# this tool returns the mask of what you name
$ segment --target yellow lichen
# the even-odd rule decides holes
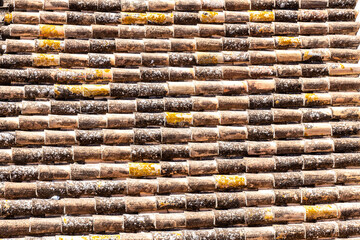
[[[56,239],[59,240],[72,240],[77,239],[72,236],[57,236]]]
[[[122,20],[122,24],[130,25],[131,24],[146,24],[147,22],[147,14],[145,13],[122,13],[123,15]]]
[[[276,239],[286,239],[286,236],[288,236],[284,233],[280,233],[282,232],[278,233]]]
[[[265,212],[264,219],[267,221],[272,221],[274,218],[274,214],[272,213],[272,209],[270,208],[265,208],[266,214]]]
[[[61,41],[57,40],[43,40],[39,39],[38,41],[37,39],[38,45],[38,49],[42,50],[40,51],[44,51],[48,52],[50,51],[59,52],[61,49]]]
[[[5,200],[5,202],[3,206],[3,211],[7,211],[10,207],[10,205],[8,201],[9,200]]]
[[[59,57],[58,55],[48,54],[33,54],[33,66],[41,67],[58,66],[59,64]]]
[[[250,16],[250,21],[253,22],[271,22],[275,21],[275,16],[273,12],[271,11],[249,11]]]
[[[313,93],[306,93],[305,96],[306,102],[310,102],[308,103],[312,102],[317,101],[319,100],[319,96],[317,94]]]
[[[305,50],[307,51],[304,51],[303,58],[302,60],[304,61],[308,60],[313,57],[313,56],[309,50]]]
[[[328,195],[324,195],[319,197],[324,201],[329,201],[330,197]]]
[[[172,235],[179,236],[183,236],[183,234],[179,232],[171,232]]]
[[[61,25],[39,25],[40,35],[40,37],[47,38],[64,38],[64,27]]]
[[[103,69],[103,80],[110,81],[112,81],[113,77],[111,69]]]
[[[157,176],[161,175],[161,169],[160,164],[154,163],[135,163],[131,162],[130,164],[129,162],[129,173],[131,177],[135,177],[152,176]]]
[[[300,38],[298,37],[277,37],[276,39],[279,45],[279,46],[284,47],[289,47],[298,48],[301,44]]]
[[[307,137],[308,137],[311,132],[312,131],[308,131],[312,128],[309,129],[309,128],[305,126],[304,129],[304,136]]]
[[[162,208],[163,207],[169,205],[169,203],[167,203],[160,201],[159,204]]]
[[[147,13],[147,21],[153,23],[159,24],[163,24],[166,22],[166,18],[167,19],[165,14],[163,13]]]
[[[112,79],[112,74],[111,69],[87,69],[86,76],[86,80],[95,81],[111,81]]]
[[[266,27],[260,27],[258,30],[259,33],[265,33],[266,31]]]
[[[81,85],[61,85],[55,84],[54,87],[54,91],[56,95],[60,95],[62,93],[58,90],[60,89],[64,89],[71,92],[72,93],[77,95],[81,95],[83,92],[83,86]]]
[[[218,64],[219,62],[217,57],[216,54],[207,53],[203,53],[199,52],[198,54],[197,52],[197,63],[202,65],[213,64]]]
[[[87,73],[92,75],[88,76],[87,74],[87,78],[89,77],[93,80],[101,80],[103,77],[103,70],[101,69],[89,69],[89,72],[91,73]]]
[[[215,178],[217,186],[217,188],[221,189],[225,189],[229,188],[231,189],[235,188],[244,187],[246,183],[246,181],[245,177],[236,175],[228,175],[230,176],[224,175],[216,175]]]
[[[92,235],[90,239],[93,240],[116,240],[114,239],[120,240],[120,235]]]
[[[208,11],[204,11],[203,13],[202,11],[201,18],[201,22],[206,23],[213,23],[217,22],[217,17],[219,13],[218,12]]]
[[[83,85],[83,96],[87,97],[104,96],[109,96],[110,92],[110,90],[109,85],[106,84],[102,85],[90,84],[87,84]]]
[[[12,17],[13,19],[12,13],[6,13],[4,17],[4,21],[6,24],[10,24],[12,21]]]
[[[190,113],[178,113],[166,112],[166,123],[168,124],[175,125],[179,125],[183,123],[186,123],[191,124],[192,122],[192,114]]]
[[[319,205],[317,206],[304,206],[304,207],[306,211],[306,219],[308,220],[327,219],[333,218],[337,218],[337,209],[335,205]]]

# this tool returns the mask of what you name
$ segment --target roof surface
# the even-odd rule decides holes
[[[6,239],[75,240],[162,239],[185,240],[200,239],[227,240],[325,239],[355,238],[360,235],[360,85],[359,44],[356,0],[3,0],[0,17],[0,237]]]

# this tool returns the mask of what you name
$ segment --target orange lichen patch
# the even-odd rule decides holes
[[[264,220],[270,222],[274,219],[274,215],[271,208],[266,208],[264,209],[265,211]]]
[[[167,15],[163,13],[147,13],[147,20],[149,23],[162,24],[166,23],[167,21]]]
[[[110,92],[110,88],[109,85],[106,84],[102,85],[89,84],[85,84],[84,86],[83,84],[83,96],[86,97],[104,96],[109,96]]]
[[[223,63],[222,56],[221,54],[216,54],[204,52],[198,52],[196,55],[197,59],[197,63],[203,65],[211,65],[221,63]]]
[[[240,187],[244,187],[246,184],[246,179],[244,176],[232,175],[216,175],[215,177],[217,189],[235,189]]]
[[[158,205],[159,203],[159,206],[164,207],[169,205],[169,203],[167,202],[159,201]]]
[[[132,162],[128,164],[129,168],[129,175],[132,177],[155,176],[160,176],[161,174],[161,169],[160,164],[154,163],[134,163]]]
[[[112,74],[111,69],[96,69],[88,68],[86,72],[86,80],[89,81],[112,81]]]
[[[313,135],[311,129],[312,131],[313,125],[306,125],[304,128],[304,136],[308,137],[306,136],[312,136]],[[303,199],[306,200],[308,199]]]
[[[273,12],[271,11],[249,11],[250,19],[251,22],[271,22],[275,21],[275,16]]]
[[[166,122],[167,124],[176,125],[181,125],[182,123],[186,123],[191,124],[193,119],[192,118],[192,114],[190,113],[178,113],[166,112]]]
[[[4,17],[4,21],[7,25],[8,24],[12,23],[12,17],[13,19],[12,13],[6,13]]]
[[[120,240],[120,235],[91,235],[90,239],[93,240]]]
[[[145,13],[122,13],[122,24],[130,25],[131,24],[146,24],[147,22],[147,14]]]
[[[267,28],[265,27],[260,27],[258,30],[259,33],[262,33],[267,32]]]
[[[314,103],[318,105],[327,105],[331,104],[332,100],[330,95],[325,93],[309,93],[305,94],[305,103],[306,105],[312,103]]]
[[[297,48],[301,45],[301,41],[299,37],[277,37],[276,39],[279,45],[279,46],[284,47],[290,47]]]
[[[169,239],[175,239],[173,240],[179,239],[183,239],[183,234],[180,232],[170,232],[168,233]],[[170,236],[171,233],[172,236]],[[179,237],[181,238],[178,238]]]
[[[202,11],[200,15],[200,19],[202,23],[213,23],[217,22],[217,17],[219,14],[218,12],[208,11]]]
[[[303,59],[301,60],[305,61],[308,60],[313,57],[313,56],[309,50],[305,50],[307,51],[304,51],[303,55]]]
[[[338,211],[336,206],[334,205],[320,205],[316,206],[304,206],[304,207],[306,211],[306,220],[310,220],[325,219],[337,218],[338,214]]]
[[[112,73],[111,69],[103,69],[103,80],[110,81],[112,81],[113,77],[113,73]]]
[[[5,200],[3,205],[1,206],[3,211],[7,211],[10,207],[9,201],[7,200]]]
[[[313,93],[306,93],[305,96],[306,102],[310,103],[316,101],[320,100],[319,99],[319,96],[317,94]]]
[[[103,181],[97,181],[97,187],[100,188],[103,186]]]
[[[40,37],[47,38],[64,38],[65,34],[64,33],[64,27],[61,25],[39,25],[40,33]]]
[[[338,63],[340,64],[335,63],[334,64],[330,64],[329,69],[329,74],[332,75],[345,75],[354,74],[358,74],[360,73],[360,69],[358,65],[352,64],[344,64]]]
[[[72,93],[77,95],[81,95],[83,92],[83,86],[81,85],[61,85],[55,84],[54,87],[54,91],[56,95],[60,95],[61,93],[60,89],[64,89]]]
[[[61,41],[57,40],[37,40],[38,45],[37,46],[40,51],[47,52],[51,51],[56,52],[60,52],[61,50]]]
[[[58,66],[60,61],[59,57],[58,55],[50,54],[33,54],[33,66],[40,67]]]
[[[278,233],[276,239],[287,239],[287,234],[285,233],[280,233],[282,232]]]

